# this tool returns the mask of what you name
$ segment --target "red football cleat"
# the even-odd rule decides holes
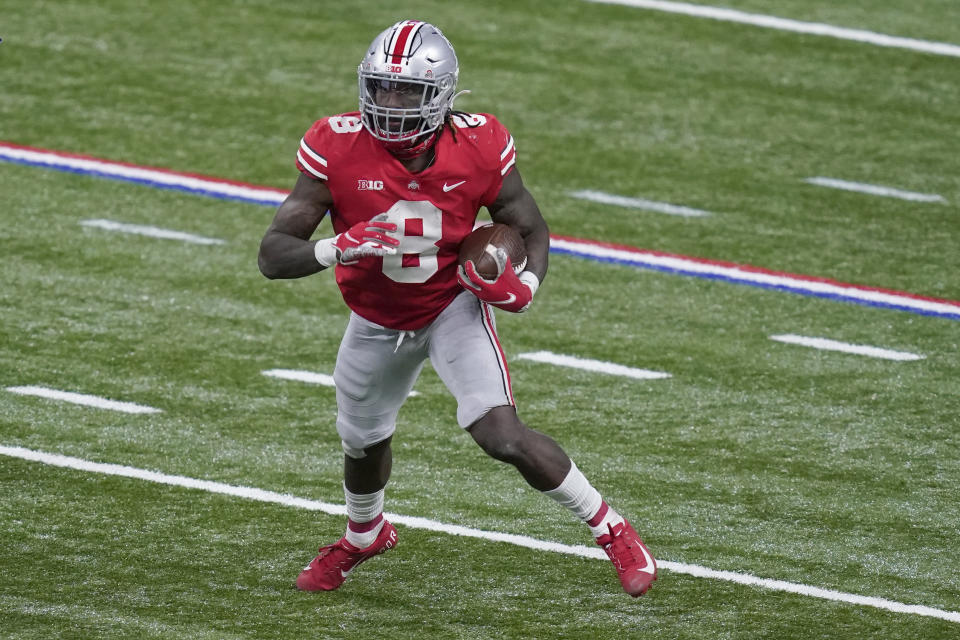
[[[657,576],[657,567],[654,559],[642,541],[628,522],[624,521],[622,524],[608,525],[609,533],[596,538],[596,543],[602,547],[614,565],[623,588],[630,596],[637,597],[643,595],[648,589]]]
[[[355,567],[369,558],[393,548],[397,541],[397,532],[392,524],[386,521],[376,540],[368,548],[360,549],[350,544],[345,537],[333,544],[320,548],[319,553],[299,575],[296,581],[297,588],[304,591],[335,590],[343,583],[348,575]]]

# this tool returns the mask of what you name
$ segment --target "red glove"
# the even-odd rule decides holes
[[[462,286],[476,295],[480,300],[504,310],[517,313],[523,312],[528,308],[539,285],[539,280],[533,272],[525,271],[519,276],[515,273],[509,258],[507,258],[506,265],[499,277],[494,280],[487,280],[481,277],[476,271],[472,261],[467,261],[462,268],[458,269],[458,280]]]
[[[386,221],[371,220],[357,223],[347,231],[331,238],[326,238],[317,242],[314,249],[317,261],[326,268],[335,262],[345,265],[355,264],[360,258],[371,256],[381,256],[395,253],[400,240],[387,234],[397,230],[397,225]]]

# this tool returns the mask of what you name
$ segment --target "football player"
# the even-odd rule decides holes
[[[299,278],[334,266],[337,284],[351,312],[334,369],[338,413],[335,424],[345,453],[344,486],[348,519],[345,536],[322,549],[296,579],[300,590],[334,590],[358,564],[397,545],[397,531],[383,516],[384,493],[392,468],[391,442],[399,409],[411,391],[427,357],[456,400],[458,422],[491,457],[514,466],[530,486],[546,494],[584,521],[614,564],[625,592],[641,596],[657,576],[655,560],[629,523],[608,504],[553,439],[526,426],[517,416],[506,359],[497,336],[493,307],[517,313],[527,310],[548,268],[549,227],[518,173],[514,138],[492,114],[454,111],[459,62],[450,43],[434,25],[409,19],[387,28],[373,40],[359,66],[359,111],[324,118],[314,123],[301,139],[295,160],[301,175],[262,238],[258,267],[267,278]],[[472,230],[480,208],[486,207],[493,220],[514,227],[524,239],[529,261],[518,275],[508,263],[498,278],[483,280],[470,262],[458,269],[458,245]],[[311,241],[312,235],[329,212],[335,236]]]

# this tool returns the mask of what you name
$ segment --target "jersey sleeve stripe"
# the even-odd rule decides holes
[[[502,166],[501,171],[501,176],[505,175],[516,162],[516,154],[513,154],[510,159],[506,164]]]
[[[312,159],[324,167],[328,166],[325,158],[316,152],[306,143],[305,139],[302,138],[300,144],[301,150],[305,153]]]
[[[325,174],[314,168],[304,157],[300,150],[297,154],[298,165],[315,177],[326,181],[328,178]]]
[[[502,151],[500,155],[501,162],[505,158],[514,148],[514,139],[512,135],[511,135],[505,147]]]

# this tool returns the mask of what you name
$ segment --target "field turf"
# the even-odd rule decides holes
[[[685,638],[960,638],[960,320],[553,254],[547,278],[528,314],[497,316],[522,419],[555,438],[665,564],[651,593],[637,601],[623,594],[608,561],[449,534],[452,525],[572,545],[592,545],[586,527],[524,483],[515,470],[488,459],[456,425],[454,403],[429,365],[400,415],[386,511],[441,523],[437,531],[400,524],[398,548],[365,564],[336,593],[300,594],[291,583],[318,547],[343,535],[343,516],[24,459],[9,452],[25,450],[264,490],[337,505],[344,500],[333,388],[263,376],[278,367],[331,374],[347,313],[330,273],[295,281],[267,281],[256,269],[257,248],[274,208],[0,161],[0,637],[19,638]],[[288,190],[297,178],[293,158],[300,137],[315,118],[356,108],[356,67],[371,37],[401,17],[435,22],[455,44],[461,65],[459,109],[495,113],[517,139],[519,169],[555,234],[952,301],[960,300],[959,58],[621,6],[575,1],[348,3],[249,0],[85,1],[5,0],[0,16],[0,141]],[[729,8],[919,39],[960,44],[954,1],[844,3],[731,0]],[[516,357],[537,350],[670,373],[667,379],[641,380],[544,364]],[[38,386],[155,407],[159,413],[127,414],[12,392],[21,386]],[[917,354],[921,359],[897,361],[773,342],[785,333]],[[154,226],[222,240],[222,245],[198,245],[83,226],[91,218]],[[582,189],[706,210],[707,216],[683,217],[573,198]],[[926,203],[821,187],[807,181],[818,176],[941,196]],[[796,594],[691,574],[693,565],[801,585]],[[935,616],[809,595],[815,588],[934,610]]]

